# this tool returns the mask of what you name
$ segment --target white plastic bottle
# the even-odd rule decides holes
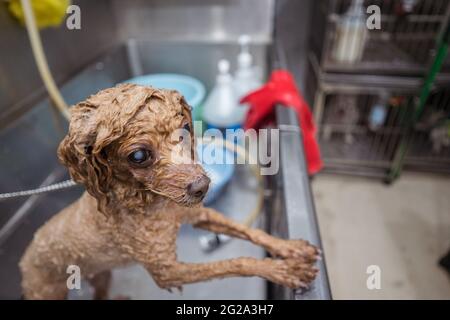
[[[363,0],[353,0],[348,10],[338,21],[336,27],[336,36],[333,53],[334,60],[341,63],[354,63],[359,62],[362,58],[367,38],[367,32],[366,19]]]
[[[250,52],[249,47],[251,40],[250,36],[246,35],[241,35],[238,40],[240,47],[240,52],[237,58],[237,69],[235,75],[234,86],[236,93],[238,101],[245,96],[250,92],[261,87],[262,83],[261,76],[258,68],[252,65],[253,61],[253,58]],[[247,111],[249,106],[245,105],[240,105],[238,109],[238,117],[240,125],[244,122]]]
[[[236,97],[233,85],[233,79],[230,73],[229,74],[230,65],[228,60],[223,59],[218,62],[218,70],[219,72],[216,78],[216,83],[208,97],[204,105],[203,112],[203,119],[206,123],[208,128],[217,128],[224,131],[227,129],[236,129],[240,127],[240,121],[237,102],[238,101]]]

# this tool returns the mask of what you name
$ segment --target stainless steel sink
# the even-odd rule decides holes
[[[210,89],[214,81],[217,61],[222,58],[229,58],[233,64],[238,49],[235,44],[220,44],[201,42],[142,42],[130,41],[125,45],[115,48],[73,77],[61,87],[64,96],[69,103],[76,103],[91,94],[140,74],[163,72],[183,73],[198,78]],[[68,125],[53,113],[48,101],[44,99],[29,112],[0,132],[0,192],[32,188],[44,183],[62,180],[68,176],[65,169],[58,164],[56,158],[56,148]],[[305,168],[299,132],[281,130],[280,151],[281,171],[276,175],[267,177],[265,207],[258,222],[259,226],[280,237],[305,238],[320,246],[320,241],[308,179]],[[311,289],[305,292],[288,290],[268,283],[260,278],[232,278],[184,286],[183,294],[167,292],[156,287],[151,278],[141,267],[135,266],[114,270],[110,297],[124,296],[140,299],[262,299],[268,298],[293,299],[329,299],[330,295],[324,261],[319,263],[321,272]],[[54,214],[78,197],[82,191],[81,187],[18,200],[0,202],[0,299],[20,299],[20,275],[17,264],[25,248],[32,238],[34,232]],[[202,252],[198,238],[205,232],[186,226],[181,229],[178,241],[180,260],[196,262],[225,259],[240,256],[264,257],[265,253],[262,249],[240,240],[233,240],[211,253]],[[243,220],[256,203],[255,182],[246,166],[238,166],[237,172],[219,200],[213,206],[236,220]],[[263,67],[265,73],[269,68],[269,47],[265,45],[255,45],[252,49],[257,64]],[[285,108],[277,107],[277,122],[291,127],[298,126],[295,115]],[[70,293],[71,298],[89,297],[87,291]]]

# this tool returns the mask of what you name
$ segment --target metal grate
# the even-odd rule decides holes
[[[364,13],[368,5],[378,5],[381,10],[381,30],[365,30],[363,34],[343,23],[345,15],[352,4],[352,0],[322,0],[316,2],[314,23],[317,27],[319,34],[323,32],[324,43],[320,43],[318,39],[312,39],[312,46],[324,71],[331,72],[349,72],[375,74],[392,74],[419,75],[424,72],[434,53],[435,43],[450,9],[450,0],[372,0],[363,2]],[[341,61],[342,57],[350,56],[355,55],[348,61]],[[409,11],[404,8],[407,3],[413,4]],[[340,54],[341,45],[347,49]],[[446,64],[446,71],[450,71],[450,64]],[[361,55],[354,53],[361,50]],[[319,25],[326,25],[324,29]],[[349,51],[349,47],[356,49]]]
[[[411,144],[405,160],[405,166],[421,170],[443,172],[450,172],[450,86],[438,89],[430,96],[424,112],[419,122],[415,125]]]
[[[379,94],[369,94],[361,93],[357,94],[339,93],[330,94],[326,96],[323,116],[319,128],[319,139],[323,158],[327,167],[332,168],[354,166],[384,169],[389,168],[402,133],[401,125],[405,112],[405,105],[410,96],[400,93],[386,91]]]

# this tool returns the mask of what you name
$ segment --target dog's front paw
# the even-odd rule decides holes
[[[318,260],[321,253],[319,249],[307,241],[299,239],[300,240],[291,240],[277,239],[277,241],[273,242],[269,251],[273,257],[290,258],[301,258],[305,259],[309,262],[313,263]]]
[[[273,267],[270,273],[267,278],[271,281],[278,284],[294,289],[301,288],[308,288],[309,284],[314,280],[319,270],[312,264],[308,262],[303,259],[289,258],[290,259],[273,260]]]

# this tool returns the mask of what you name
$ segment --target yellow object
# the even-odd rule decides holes
[[[66,14],[67,7],[71,4],[71,0],[32,0],[31,4],[34,14],[37,26],[42,29],[43,28],[54,26],[59,26],[63,21]],[[25,22],[24,12],[20,0],[11,0],[9,4],[9,9],[13,16],[17,18],[23,26]]]

